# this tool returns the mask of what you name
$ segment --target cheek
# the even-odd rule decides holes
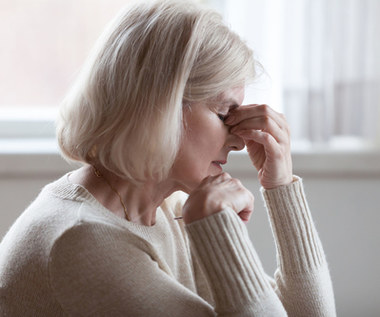
[[[171,173],[171,177],[173,181],[179,186],[179,189],[189,193],[200,184],[200,183],[207,175],[207,168],[204,166],[202,166],[203,159],[196,155],[193,156],[194,152],[191,153],[193,154],[187,155],[189,153],[185,151],[181,153],[180,152],[172,168]]]
[[[181,145],[173,169],[178,176],[183,179],[190,178],[200,178],[201,181],[207,174],[212,161],[217,159],[220,147],[217,143],[217,137],[213,140],[212,136],[205,134],[196,134],[192,133],[191,135],[185,135]]]
[[[187,141],[185,145],[187,150],[187,154],[198,160],[207,160],[211,159],[214,160],[219,157],[215,157],[218,153],[223,147],[225,140],[226,134],[224,130],[226,128],[219,126],[221,125],[216,122],[209,121],[202,126],[198,126],[197,130],[192,130],[195,131],[187,136]]]

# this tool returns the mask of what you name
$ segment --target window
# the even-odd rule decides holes
[[[58,106],[69,87],[89,51],[105,26],[112,18],[129,1],[123,0],[43,0],[36,1],[24,0],[1,0],[0,5],[0,40],[2,47],[0,54],[0,138],[12,139],[29,138],[43,138],[54,136],[53,121],[56,115]]]
[[[324,147],[335,144],[344,147],[363,148],[380,144],[380,58],[380,45],[376,35],[380,33],[380,0],[323,0],[317,1],[299,0],[198,0],[219,10],[233,29],[239,33],[255,51],[256,58],[263,66],[265,71],[247,91],[246,103],[266,103],[286,114],[292,130],[293,144]],[[123,0],[3,0],[0,4],[0,38],[2,45],[0,55],[0,139],[45,138],[53,136],[53,119],[56,115],[58,105],[74,79],[88,52],[107,23],[129,1]]]
[[[378,39],[380,32],[380,2],[376,0],[321,0],[317,1],[305,0],[269,0],[263,1],[241,0],[218,0],[219,8],[233,28],[244,37],[255,51],[257,59],[261,62],[266,70],[264,86],[254,86],[248,101],[256,103],[268,103],[277,109],[285,113],[291,126],[293,142],[296,146],[318,147],[323,148],[367,149],[378,147],[380,142],[380,128],[378,123],[380,119],[380,45]],[[209,0],[210,4],[217,2]]]

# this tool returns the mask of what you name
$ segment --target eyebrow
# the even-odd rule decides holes
[[[230,98],[225,99],[219,98],[211,100],[213,107],[218,108],[224,108],[228,107],[228,112],[229,112],[239,107],[240,104],[239,103],[236,99],[230,97]]]
[[[233,98],[229,98],[229,99],[223,101],[222,103],[223,105],[232,104],[229,106],[229,110],[232,110],[237,108],[238,106],[239,108],[239,103],[234,99]]]

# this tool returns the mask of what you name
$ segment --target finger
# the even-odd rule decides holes
[[[288,133],[281,128],[272,118],[261,116],[262,117],[257,117],[246,119],[242,121],[238,124],[231,128],[230,133],[239,135],[238,131],[251,130],[249,129],[261,130],[265,132],[269,133],[275,138],[277,142],[282,143],[289,143],[289,137]]]
[[[234,209],[238,213],[244,209],[249,210],[253,210],[253,203],[254,199],[252,193],[243,185],[239,179],[235,178],[229,178],[218,184],[214,184],[218,187],[214,187],[217,191],[217,196],[221,197],[225,202],[229,201],[228,205]]]
[[[268,159],[268,156],[273,159],[276,158],[280,158],[282,155],[281,147],[277,141],[276,141],[272,135],[266,132],[257,130],[245,130],[243,131],[239,131],[237,132],[239,136],[243,138],[245,140],[252,140],[255,142],[264,146],[265,152]]]
[[[280,128],[286,131],[290,131],[285,117],[283,114],[277,112],[267,105],[263,104],[261,105],[253,104],[255,105],[248,105],[239,107],[231,111],[225,121],[226,125],[235,125],[245,119],[252,117],[267,117],[271,118],[278,124]]]
[[[258,171],[262,168],[265,163],[266,158],[264,146],[263,145],[252,140],[246,141],[247,145],[247,150],[253,164]]]
[[[242,210],[238,212],[239,217],[245,222],[248,222],[254,209],[254,197],[252,193],[250,191],[246,190],[246,205],[243,209],[239,209]]]
[[[238,215],[244,223],[248,223],[250,219],[253,212],[254,211],[250,210],[245,209],[238,213]]]
[[[239,179],[232,179],[228,181],[233,184],[232,193],[235,192],[234,197],[232,201],[233,207],[234,210],[239,214],[244,211],[246,211],[241,215],[246,215],[247,220],[249,219],[247,215],[253,212],[254,201],[254,197],[252,193],[245,187],[242,184]]]
[[[279,125],[287,124],[286,123],[286,119],[284,115],[283,114],[276,111],[272,108],[269,106],[265,104],[255,104],[251,105],[247,105],[236,108],[232,110],[229,116],[233,117],[230,119],[232,123],[233,124],[242,120],[247,117],[252,116],[265,116],[270,117],[275,120],[278,121]],[[230,122],[227,119],[226,120],[226,122]]]

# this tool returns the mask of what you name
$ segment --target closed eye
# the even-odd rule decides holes
[[[224,122],[227,117],[227,115],[221,114],[217,114],[217,115],[220,120]]]
[[[219,110],[220,112],[218,113],[217,111],[217,115],[220,120],[224,122],[227,118],[228,117],[231,110],[235,110],[233,109],[240,107],[236,104],[234,104],[227,107],[225,106],[220,107]],[[226,111],[227,109],[227,113]]]

